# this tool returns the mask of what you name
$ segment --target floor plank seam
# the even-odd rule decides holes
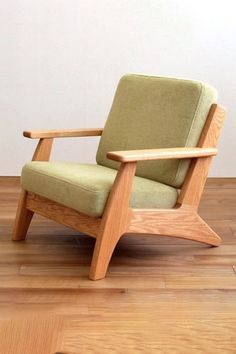
[[[107,278],[97,282],[90,282],[87,276],[94,243],[90,238],[76,234],[48,220],[39,217],[34,220],[27,241],[22,243],[14,243],[10,239],[19,191],[18,181],[0,177],[0,337],[0,353],[15,354],[34,354],[48,353],[52,354],[123,353],[161,354],[166,353],[213,353],[236,354],[236,340],[236,186],[236,179],[211,179],[205,189],[200,207],[201,215],[222,238],[222,246],[214,248],[203,247],[199,244],[180,241],[172,243],[170,238],[146,236],[127,236],[122,239],[113,256]]]

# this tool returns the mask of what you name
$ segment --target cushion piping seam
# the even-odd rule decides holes
[[[168,80],[179,81],[187,83],[191,83],[203,85],[202,81],[195,80],[189,79],[185,79],[172,77],[158,76],[151,76],[139,74],[128,74],[126,75],[125,75],[120,79],[131,76],[142,77],[150,79],[163,79]]]
[[[95,191],[93,190],[87,189],[83,187],[79,184],[70,183],[68,182],[64,179],[63,178],[61,179],[57,177],[55,177],[49,176],[44,173],[36,171],[29,167],[27,167],[32,173],[41,175],[42,176],[46,176],[52,179],[52,178],[58,180],[60,182],[62,181],[68,184],[70,184],[76,187],[80,187],[82,189],[87,192],[90,192],[94,194],[98,194],[100,193],[99,191]],[[157,183],[165,186],[176,190],[177,188],[161,182],[156,181],[146,178],[141,177],[139,176],[134,176],[134,181],[136,177],[143,179],[147,179],[155,183]],[[110,192],[110,188],[109,190],[105,190],[105,192]]]
[[[50,176],[44,173],[36,171],[29,167],[27,167],[32,173],[42,175],[40,176],[45,176],[51,179],[55,179],[61,182],[62,181],[69,185],[71,184],[72,185],[76,187],[78,187],[85,191],[90,192],[94,194],[98,194],[101,192],[99,191],[91,190],[83,187],[79,184],[72,183],[65,180],[65,179],[52,176]],[[111,190],[104,190],[109,192]]]

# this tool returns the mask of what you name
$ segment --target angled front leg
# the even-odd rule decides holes
[[[26,208],[27,196],[27,191],[22,190],[20,196],[18,204],[16,216],[13,231],[12,240],[16,241],[25,240],[26,236],[30,223],[34,213]],[[53,141],[50,137],[49,139],[40,139],[37,146],[33,156],[32,161],[48,161],[49,159]]]
[[[134,178],[137,162],[132,162],[130,163],[122,163],[118,172],[108,199],[102,220],[100,231],[96,241],[90,272],[90,279],[95,280],[104,278],[114,249],[120,238],[126,231],[131,217],[131,210],[129,207],[129,202],[132,186],[133,176]]]
[[[24,240],[26,237],[27,232],[32,218],[34,213],[26,208],[27,192],[28,191],[22,190],[20,195],[14,226],[13,231],[12,240],[17,241]]]

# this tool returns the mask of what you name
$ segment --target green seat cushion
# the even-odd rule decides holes
[[[137,75],[126,75],[120,81],[113,102],[100,142],[97,154],[97,163],[110,168],[117,169],[119,164],[106,158],[107,151],[163,148],[196,146],[197,144],[211,106],[216,100],[216,91],[213,87],[201,82],[188,80]],[[164,160],[160,161],[151,161],[139,162],[136,175],[154,180],[178,188],[182,185],[189,166],[189,160]]]
[[[51,162],[30,162],[23,167],[21,181],[23,189],[32,192],[69,207],[87,215],[94,217],[98,217],[102,216],[106,202],[117,172],[116,170],[106,167],[93,164],[63,163]],[[130,205],[134,208],[172,208],[176,203],[178,195],[178,190],[174,188],[158,182],[135,176],[134,180]]]

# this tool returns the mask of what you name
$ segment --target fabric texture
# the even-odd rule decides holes
[[[23,189],[37,194],[93,217],[98,217],[102,216],[105,205],[117,172],[116,170],[106,167],[93,164],[61,163],[53,162],[30,162],[23,167],[21,181]],[[132,194],[130,202],[131,207],[136,208],[172,208],[176,203],[178,195],[177,189],[155,181],[135,176],[132,190]]]
[[[108,118],[100,142],[97,154],[97,164],[118,170],[119,163],[105,158],[108,151],[180,147],[193,147],[197,145],[202,130],[211,106],[216,100],[217,94],[214,88],[201,82],[188,80],[159,77],[153,77],[138,75],[126,75],[120,80]],[[188,169],[190,160],[163,160],[161,161],[151,161],[139,162],[136,175],[142,177],[157,181],[177,188],[181,187]]]
[[[151,77],[139,75],[126,75],[120,80],[108,118],[100,142],[97,154],[97,164],[60,163],[52,162],[30,162],[23,167],[22,174],[22,187],[26,190],[47,198],[93,217],[98,217],[102,216],[107,199],[120,164],[105,158],[108,151],[196,146],[211,106],[216,100],[216,93],[215,89],[206,84],[196,81],[159,77]],[[130,202],[130,206],[134,208],[171,208],[175,206],[178,195],[178,188],[182,185],[189,166],[190,160],[162,160],[160,161],[147,161],[138,163],[137,173],[134,180]]]

